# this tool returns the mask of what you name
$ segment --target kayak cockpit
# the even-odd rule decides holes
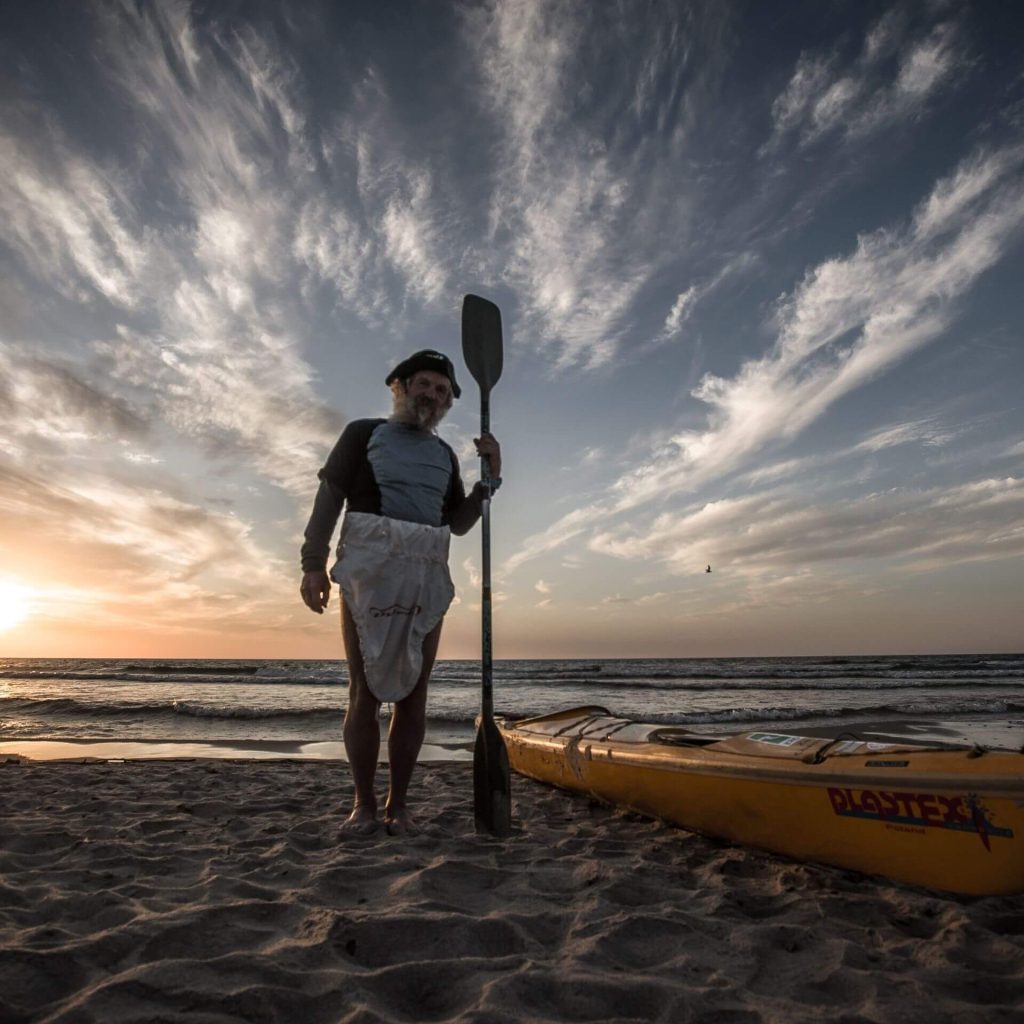
[[[971,751],[962,746],[893,737],[868,740],[848,731],[830,735],[799,735],[765,730],[725,735],[695,733],[682,726],[642,723],[619,717],[600,705],[569,708],[543,716],[519,718],[508,716],[502,721],[506,728],[514,728],[518,733],[532,735],[555,741],[622,745],[626,747],[655,745],[676,748],[707,750],[712,753],[762,759],[798,761],[808,764],[819,764],[834,758],[841,758],[949,751],[958,751],[974,758],[984,753],[982,747]]]

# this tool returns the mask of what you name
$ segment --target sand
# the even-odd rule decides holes
[[[337,829],[352,791],[344,765],[327,761],[0,762],[0,1020],[63,1022],[342,1022],[469,1021],[861,1022],[1024,1021],[1024,897],[954,897],[730,846],[515,778],[516,833],[504,841],[473,834],[470,766],[458,763],[422,764],[412,787],[422,831],[416,837],[342,837]]]

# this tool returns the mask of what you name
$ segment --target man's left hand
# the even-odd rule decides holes
[[[481,437],[473,439],[479,456],[487,459],[489,476],[493,479],[501,477],[501,470],[502,466],[500,445],[495,437],[489,433],[484,433]]]

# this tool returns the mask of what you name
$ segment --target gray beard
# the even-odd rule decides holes
[[[421,396],[415,397],[408,394],[402,394],[395,397],[392,418],[401,423],[427,432],[432,431],[437,427],[448,411],[440,404],[426,399]]]

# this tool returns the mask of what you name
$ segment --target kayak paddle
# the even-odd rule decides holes
[[[482,703],[474,749],[474,812],[477,831],[503,836],[511,832],[511,801],[510,768],[506,748],[493,716],[490,534],[490,470],[488,458],[481,457],[481,478],[486,488],[482,506]],[[501,375],[503,358],[501,318],[498,306],[487,300],[471,294],[465,296],[462,311],[462,339],[464,360],[481,390],[481,434],[490,432],[489,393]]]

